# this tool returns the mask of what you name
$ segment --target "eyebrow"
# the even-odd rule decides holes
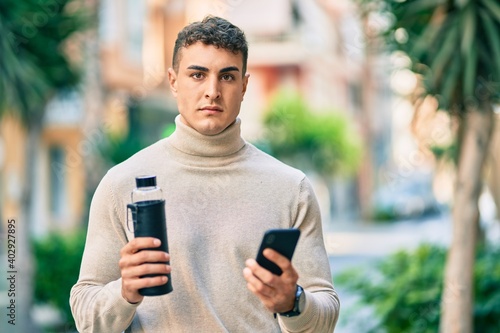
[[[205,67],[197,65],[190,65],[187,69],[200,71],[205,72],[209,72],[209,69]],[[234,71],[238,71],[239,73],[239,68],[235,66],[228,66],[230,67],[221,68],[223,69],[219,70],[219,73],[224,73]]]

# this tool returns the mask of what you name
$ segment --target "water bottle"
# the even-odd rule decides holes
[[[135,237],[153,237],[159,239],[161,243],[160,247],[146,250],[152,250],[168,252],[168,246],[166,225],[165,202],[162,191],[157,185],[156,180],[156,176],[142,176],[135,178],[136,183],[136,187],[131,194],[132,203],[127,205],[127,209],[131,210]],[[139,293],[144,296],[154,296],[163,295],[169,293],[173,290],[170,274],[166,274],[168,280],[166,284],[158,286],[139,289]],[[149,274],[142,277],[153,277],[163,275],[161,274]],[[168,262],[158,262],[158,264],[168,264]]]

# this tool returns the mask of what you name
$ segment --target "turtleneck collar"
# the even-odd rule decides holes
[[[230,155],[238,151],[245,146],[245,142],[241,137],[241,121],[238,117],[236,121],[220,133],[212,136],[204,135],[183,123],[178,115],[175,119],[176,129],[168,139],[168,140],[172,146],[182,152],[190,155],[206,157],[221,157]]]

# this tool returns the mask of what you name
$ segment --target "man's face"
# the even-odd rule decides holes
[[[234,122],[239,113],[241,103],[245,93],[249,75],[242,76],[243,59],[241,53],[236,54],[222,48],[217,48],[212,45],[205,45],[201,41],[180,50],[180,59],[177,73],[171,67],[168,72],[171,91],[177,100],[178,107],[182,122],[204,135],[215,135],[221,132]]]

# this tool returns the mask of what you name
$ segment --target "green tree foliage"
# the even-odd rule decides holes
[[[280,93],[272,103],[264,118],[265,130],[264,139],[270,153],[279,158],[299,167],[315,171],[319,174],[327,176],[353,173],[359,164],[361,151],[359,137],[347,118],[338,112],[330,110],[322,111],[313,111],[298,94]]]
[[[28,126],[40,121],[43,114],[44,105],[55,91],[76,85],[80,74],[71,64],[68,56],[63,49],[68,38],[88,25],[89,19],[78,6],[78,1],[72,0],[45,1],[40,0],[1,0],[0,5],[0,116],[7,111],[16,115]]]
[[[486,101],[498,100],[500,92],[500,4],[494,0],[459,0],[455,1],[441,0],[434,1],[424,0],[410,0],[406,1],[384,0],[375,2],[380,6],[376,9],[389,14],[391,24],[384,34],[385,40],[393,49],[402,51],[411,58],[411,70],[422,77],[424,86],[423,95],[431,95],[438,98],[439,108],[454,113],[460,113],[479,100]],[[364,1],[367,5],[376,7],[373,2]]]
[[[398,333],[402,332],[417,333],[438,332],[440,316],[441,295],[443,287],[443,278],[446,249],[433,245],[425,244],[412,251],[400,251],[378,262],[370,273],[366,272],[366,267],[352,269],[339,274],[334,280],[340,288],[345,288],[360,297],[357,306],[372,307],[376,316],[373,326],[368,329],[368,333],[379,332]],[[484,248],[477,252],[476,264],[474,272],[475,282],[474,290],[476,297],[474,307],[474,332],[491,333],[500,331],[500,288],[500,267],[497,260],[500,254],[500,248]],[[356,308],[345,310],[353,313],[349,315],[349,321],[356,321]]]
[[[69,296],[71,288],[76,282],[78,278],[85,241],[85,232],[81,231],[70,234],[52,233],[48,237],[34,241],[34,253],[36,261],[35,282],[35,302],[42,304],[48,303],[60,310],[64,317],[66,325],[73,326],[74,322],[69,304]]]

